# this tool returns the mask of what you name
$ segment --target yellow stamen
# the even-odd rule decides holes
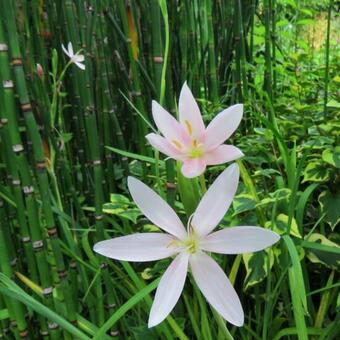
[[[172,142],[178,149],[182,149],[182,146],[180,142],[176,140],[172,140]]]
[[[187,128],[188,132],[191,137],[192,134],[192,127],[189,121],[187,120],[184,121]]]
[[[198,144],[196,139],[195,138],[192,142],[193,147],[196,148]]]

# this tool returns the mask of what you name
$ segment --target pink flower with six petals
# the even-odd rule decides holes
[[[133,199],[145,216],[152,222],[167,233],[138,233],[95,243],[94,250],[100,254],[118,260],[143,262],[166,258],[175,255],[175,258],[164,273],[158,286],[150,313],[148,326],[152,327],[163,321],[175,306],[182,292],[189,267],[197,285],[207,300],[224,319],[237,326],[242,326],[244,322],[244,313],[238,296],[223,270],[206,252],[213,252],[223,254],[237,254],[258,251],[270,246],[279,240],[280,236],[269,230],[253,226],[231,227],[214,232],[211,231],[219,224],[229,207],[236,192],[239,178],[239,169],[237,164],[233,164],[220,174],[202,198],[196,210],[190,219],[186,231],[180,219],[171,207],[159,196],[152,190],[140,181],[132,177],[128,177],[128,186]]]
[[[242,118],[243,112],[243,104],[238,104],[234,105],[222,111],[211,121],[206,129],[197,103],[186,82],[185,82],[181,90],[179,101],[179,122],[155,101],[152,101],[152,112],[155,123],[163,136],[153,133],[148,134],[146,138],[153,147],[172,158],[184,163],[181,170],[185,177],[192,178],[200,175],[204,172],[207,165],[216,165],[235,160],[243,156],[243,153],[235,146],[222,144],[231,136],[238,126]]]

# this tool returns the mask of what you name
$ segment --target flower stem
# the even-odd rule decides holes
[[[226,323],[224,320],[214,308],[212,308],[213,313],[215,320],[216,321],[221,332],[226,340],[234,340],[233,336],[230,333],[226,325]]]
[[[199,176],[200,186],[201,186],[202,196],[207,190],[205,181],[205,177],[204,174],[203,174]]]

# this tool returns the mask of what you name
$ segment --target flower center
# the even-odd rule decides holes
[[[184,246],[186,252],[190,253],[188,254],[193,254],[197,252],[199,249],[199,240],[196,234],[194,229],[190,224],[191,219],[190,217],[188,224],[188,237],[187,239],[183,241],[182,245]]]
[[[189,157],[192,158],[199,158],[203,156],[204,152],[202,148],[202,144],[198,143],[196,139],[195,138],[192,142],[192,147],[189,152]]]
[[[188,238],[184,243],[185,248],[188,253],[193,254],[197,252],[199,248],[198,245],[198,240],[195,238]]]

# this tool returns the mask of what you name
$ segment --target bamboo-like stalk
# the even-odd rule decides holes
[[[131,83],[133,88],[133,97],[135,98],[136,108],[145,116],[144,104],[141,97],[142,94],[141,91],[142,90],[141,85],[140,78],[135,57],[133,51],[131,43],[131,38],[129,35],[129,27],[127,13],[130,9],[130,5],[125,6],[124,0],[118,0],[118,8],[123,29],[128,54],[129,64],[131,69],[132,81]],[[138,126],[139,146],[141,152],[145,153],[144,138],[147,132],[145,124],[142,120],[138,119],[137,126]]]
[[[277,87],[277,81],[276,60],[276,2],[275,0],[271,0],[271,26],[272,54],[272,79],[273,83],[272,84],[272,88],[273,96],[275,96],[275,94]]]
[[[207,40],[208,46],[208,76],[209,89],[210,99],[215,103],[218,99],[218,95],[217,72],[216,66],[215,45],[215,40],[213,28],[212,17],[212,0],[205,0],[205,13],[206,17],[208,41]]]
[[[0,199],[0,222],[1,220],[0,229],[0,251],[1,255],[0,268],[3,273],[9,277],[13,277],[13,267],[16,268],[17,258],[10,257],[10,251],[9,247],[12,243],[10,237],[10,232],[8,224],[6,220],[4,208],[4,203],[2,199]],[[16,301],[11,300],[7,297],[3,297],[9,313],[9,315],[12,321],[12,330],[14,334],[18,332],[20,336],[24,338],[28,335],[27,324],[25,317],[25,311],[22,304]]]
[[[327,109],[328,97],[329,77],[329,69],[330,49],[330,36],[331,18],[332,12],[333,0],[330,0],[329,2],[327,14],[327,28],[326,33],[325,54],[325,65],[324,86],[324,117],[327,117]]]
[[[6,22],[7,30],[12,33],[9,39],[9,44],[11,55],[13,62],[15,80],[18,91],[21,108],[24,115],[28,133],[33,146],[34,158],[36,163],[36,167],[39,186],[43,209],[46,221],[46,229],[52,249],[55,263],[60,281],[54,281],[59,291],[59,296],[62,301],[66,297],[65,302],[67,309],[67,316],[73,323],[76,319],[74,306],[72,306],[72,299],[68,298],[69,293],[67,280],[65,280],[66,272],[65,266],[58,239],[57,238],[57,230],[50,201],[49,184],[46,168],[45,159],[41,139],[35,119],[33,115],[32,109],[26,86],[25,78],[19,46],[18,40],[17,40],[15,19],[12,4],[3,8],[6,14],[7,20]],[[41,274],[47,286],[44,287],[48,294],[51,294],[50,287],[50,278],[48,278],[48,271],[47,262],[45,262],[41,269],[44,271]],[[36,230],[36,234],[37,238],[32,245],[36,249],[42,248],[43,244],[43,239],[40,231]],[[31,216],[33,224],[38,220],[36,209]],[[32,194],[34,190],[33,185],[26,189],[27,194]],[[41,260],[47,261],[42,255]]]
[[[263,3],[264,11],[265,33],[265,63],[264,84],[264,88],[268,95],[271,100],[272,98],[272,69],[271,46],[271,30],[270,19],[271,11],[270,13],[271,5],[271,0],[264,0]]]
[[[244,41],[243,22],[242,8],[241,4],[239,0],[235,0],[234,4],[234,11],[235,9],[234,17],[235,37],[234,35],[235,42],[235,46],[236,68],[235,73],[236,81],[236,85],[238,92],[238,102],[244,102],[244,98],[248,98],[248,82],[246,68],[246,61]]]

